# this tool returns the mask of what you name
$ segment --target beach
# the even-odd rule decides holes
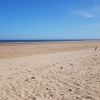
[[[100,100],[100,42],[95,41],[87,41],[85,42],[63,42],[31,43],[1,43],[0,46],[0,100]]]

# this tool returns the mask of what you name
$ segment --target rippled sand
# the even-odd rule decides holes
[[[4,57],[0,59],[0,100],[100,100],[100,51],[99,44],[96,45],[99,47],[81,48],[76,50],[72,49],[67,51],[57,52],[51,52],[28,56],[14,57],[12,56],[9,58]]]

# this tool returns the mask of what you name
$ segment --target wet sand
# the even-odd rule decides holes
[[[0,64],[0,100],[100,100],[100,42],[81,42],[69,43],[63,42],[65,43],[39,43],[33,44],[35,43],[29,44],[1,44],[0,47],[0,57],[1,55]]]

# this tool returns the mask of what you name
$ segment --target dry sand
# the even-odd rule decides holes
[[[1,57],[0,62],[0,100],[100,100],[100,42],[86,42],[84,43],[53,43],[33,44],[1,44],[0,47],[0,53]]]
[[[89,48],[96,48],[94,47],[99,46],[100,48],[100,42],[56,42],[52,43],[52,42],[50,43],[24,43],[26,44],[22,43],[18,44],[19,43],[14,44],[16,43],[12,44],[14,43],[6,44],[8,43],[2,44],[0,44],[0,59],[4,58],[21,57],[35,55],[45,54],[52,53],[61,52],[72,51],[81,50]]]

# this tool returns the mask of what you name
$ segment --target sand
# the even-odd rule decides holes
[[[0,62],[0,100],[100,100],[100,42],[90,42],[80,43],[76,42],[78,43],[46,43],[40,44],[42,43],[36,44],[1,44],[0,49],[0,53],[1,57]],[[16,50],[16,53],[14,53],[14,50]],[[22,49],[24,53],[22,53],[21,55]]]
[[[96,48],[94,47],[99,46],[100,48],[100,42],[52,42],[54,43],[50,42],[48,43],[18,43],[20,44],[16,43],[6,43],[2,44],[1,42],[0,47],[0,59],[5,58],[21,57],[35,55],[46,54],[51,53],[62,52],[71,51],[75,50],[73,51],[80,50],[90,48]]]

